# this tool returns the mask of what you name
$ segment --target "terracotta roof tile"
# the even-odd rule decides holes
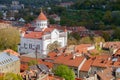
[[[44,34],[46,32],[51,32],[56,28],[45,28],[44,32],[43,30]]]
[[[47,19],[43,12],[41,11],[40,15],[38,16],[37,20],[47,20]]]
[[[26,33],[24,36],[24,38],[30,38],[37,39],[41,39],[42,38],[42,34],[44,33],[40,32],[29,32],[31,33]]]
[[[115,55],[120,55],[120,49],[118,49],[115,53]]]
[[[85,62],[80,70],[81,71],[89,71],[90,68],[94,60],[92,59],[90,59],[86,61]]]
[[[87,53],[87,48],[93,45],[89,44],[79,44],[81,45],[77,45],[75,48],[75,52],[76,51],[80,53]]]
[[[85,58],[81,56],[77,57],[77,55],[74,60],[73,58],[73,54],[65,55],[64,53],[58,56],[56,56],[54,52],[53,54],[52,53],[48,54],[49,56],[49,58],[51,58],[55,61],[52,63],[58,64],[62,64],[67,65],[73,67],[78,67]],[[57,53],[56,52],[56,54],[57,54]]]
[[[97,56],[92,65],[92,66],[101,67],[107,67],[107,64],[106,64],[108,60],[108,58],[111,56],[107,55],[100,55],[102,56]]]
[[[75,80],[84,80],[81,78],[75,78]]]
[[[104,68],[108,67],[112,67],[112,66],[116,67],[120,67],[120,63],[119,58],[115,58],[117,59],[117,61],[113,61],[114,58],[112,58],[108,55],[100,55],[102,56],[97,56],[92,64],[92,66],[97,67],[104,67]]]
[[[110,80],[114,78],[113,74],[112,76],[112,71],[114,71],[110,68],[108,68],[106,69],[101,72],[97,72],[97,74],[100,78],[102,80]]]
[[[3,51],[13,55],[18,56],[20,56],[20,54],[16,52],[15,51],[10,49],[7,49]]]
[[[103,46],[105,48],[109,48],[113,47],[120,48],[120,42],[105,42]]]
[[[0,20],[0,23],[11,24],[11,21]]]
[[[64,78],[56,76],[49,76],[51,75],[48,76],[49,80],[64,80]],[[48,80],[47,78],[46,80]]]
[[[50,33],[56,28],[45,28],[45,30],[43,31],[34,31],[27,33],[25,33],[24,38],[30,38],[37,39],[41,39],[44,34]],[[30,28],[33,29],[35,28]],[[28,29],[29,31],[29,28]]]
[[[20,70],[23,71],[27,70],[28,69],[28,65],[26,64],[21,64],[20,66]]]
[[[31,60],[36,60],[36,58],[33,58],[24,56],[20,56],[20,61],[22,62],[26,62],[27,63]],[[41,63],[43,61],[40,59],[38,59],[38,62]]]
[[[32,60],[36,60],[36,58],[27,57],[23,56],[20,57],[21,62],[23,62],[27,63]],[[49,62],[42,61],[41,59],[38,59],[38,63],[41,64],[43,64],[50,68],[54,67],[53,66],[53,64]],[[22,66],[23,66],[23,65],[22,64]]]

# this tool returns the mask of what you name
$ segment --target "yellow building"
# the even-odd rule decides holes
[[[20,73],[20,59],[16,56],[13,55],[6,52],[1,52],[0,55],[0,73],[6,73],[8,72],[17,73],[15,74]]]

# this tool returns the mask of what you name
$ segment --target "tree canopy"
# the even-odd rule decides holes
[[[47,48],[49,51],[53,51],[55,49],[60,47],[61,46],[59,42],[58,41],[54,41],[53,43],[48,44]]]
[[[17,50],[17,46],[20,40],[19,31],[15,28],[11,28],[13,27],[9,28],[0,29],[0,49],[3,50],[8,48],[12,49],[16,51]]]
[[[75,80],[75,74],[73,70],[64,65],[61,65],[57,66],[54,70],[55,75],[65,78],[65,80]]]
[[[17,74],[11,73],[7,73],[3,76],[3,80],[23,80],[21,76]]]
[[[29,66],[36,65],[37,63],[37,61],[35,60],[30,60],[28,63]]]
[[[114,39],[116,39],[120,40],[120,28],[116,28],[114,31],[113,36]]]
[[[82,39],[81,37],[80,43],[87,44],[92,44],[93,43],[93,39],[92,41],[91,37],[83,37]]]

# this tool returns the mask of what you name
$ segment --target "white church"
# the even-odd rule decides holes
[[[37,53],[45,55],[47,55],[48,51],[49,53],[48,46],[49,44],[54,42],[57,41],[60,45],[61,47],[65,47],[67,44],[67,31],[66,29],[62,30],[58,30],[58,29],[52,27],[48,27],[48,20],[42,11],[41,11],[40,15],[38,17],[35,21],[34,26],[33,24],[30,28],[29,26],[30,29],[25,30],[27,31],[22,31],[20,40],[20,44],[18,46],[18,52],[22,54],[35,53],[36,51],[36,47],[37,49]]]

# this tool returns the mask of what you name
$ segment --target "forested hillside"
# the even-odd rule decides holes
[[[64,2],[73,1],[73,2],[77,0],[14,0],[15,1],[19,1],[21,3],[26,5],[27,6],[34,6],[38,7],[43,6],[48,6],[58,4],[61,2]],[[0,4],[11,4],[11,3],[13,0],[0,0]]]

